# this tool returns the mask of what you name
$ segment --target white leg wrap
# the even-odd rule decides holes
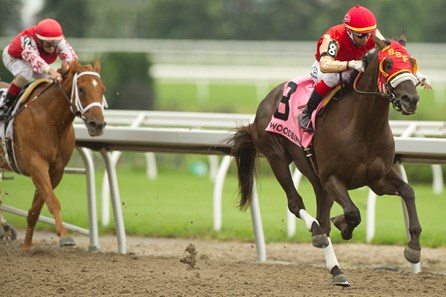
[[[333,267],[338,266],[340,269],[340,265],[339,264],[332,245],[330,237],[328,237],[329,246],[328,244],[328,246],[324,248],[324,252],[326,263],[326,267],[327,267],[329,271],[331,271]]]
[[[308,230],[311,231],[311,229],[313,222],[315,222],[319,225],[317,221],[311,215],[306,212],[306,210],[302,209],[299,212],[299,214],[301,218],[305,223]]]

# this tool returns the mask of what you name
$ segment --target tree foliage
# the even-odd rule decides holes
[[[15,0],[0,0],[1,13],[0,22],[0,34],[3,36],[15,36],[16,32],[21,30],[22,27],[20,15],[23,3],[19,1]]]
[[[446,0],[429,0],[428,5],[425,1],[413,0],[343,0],[204,0],[97,0],[93,1],[81,0],[42,0],[44,4],[42,10],[36,13],[36,20],[48,17],[54,18],[61,22],[66,37],[105,38],[201,39],[240,40],[296,40],[315,41],[331,26],[341,23],[347,10],[356,4],[366,6],[375,13],[380,31],[387,37],[393,37],[404,30],[411,42],[446,42],[446,35],[444,31],[446,20],[443,16],[446,6]],[[121,54],[104,55],[103,71],[112,107],[149,109],[153,104],[153,84],[147,72],[150,62],[147,56]],[[3,9],[0,21],[0,31],[3,36],[13,36],[23,28],[20,21],[20,11],[25,0],[0,0]],[[8,75],[4,71],[0,68],[0,75]]]
[[[154,100],[153,79],[149,76],[148,71],[150,64],[146,54],[140,53],[110,53],[101,58],[102,65],[101,70],[101,76],[107,87],[106,95],[110,108],[119,109],[142,110],[149,110],[153,108]]]
[[[44,0],[43,9],[36,14],[37,19],[52,17],[60,21],[67,36],[78,37],[109,38],[154,38],[177,39],[227,39],[250,40],[316,40],[331,26],[342,22],[345,12],[351,7],[358,4],[368,7],[376,14],[379,28],[385,36],[394,36],[404,29],[412,42],[446,42],[446,35],[444,31],[446,20],[443,15],[446,8],[446,0],[432,0],[428,2],[416,0],[343,0],[205,0],[130,0],[126,1],[114,0],[97,0],[93,1],[81,0]],[[23,3],[16,0],[0,0],[4,10],[0,22],[1,34],[7,35],[17,31],[20,26],[19,13]]]
[[[52,18],[57,20],[61,25],[66,36],[73,37],[85,37],[89,27],[87,25],[91,23],[90,16],[87,10],[88,1],[86,0],[66,1],[52,0],[44,0],[44,4],[41,10],[36,15],[38,21],[45,18]]]

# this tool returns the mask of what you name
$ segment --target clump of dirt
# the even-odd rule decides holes
[[[184,257],[180,259],[180,262],[184,264],[187,264],[189,270],[197,269],[196,264],[196,257],[198,253],[195,246],[191,243],[186,247]]]

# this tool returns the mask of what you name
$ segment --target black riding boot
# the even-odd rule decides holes
[[[14,101],[16,97],[10,93],[8,92],[5,97],[4,102],[4,103],[0,109],[0,121],[2,121],[6,120],[8,113],[8,111]]]
[[[309,132],[313,132],[314,131],[313,126],[309,125],[311,117],[312,112],[315,110],[324,97],[319,94],[316,90],[313,90],[313,91],[305,108],[302,113],[298,118],[300,127],[305,130]]]

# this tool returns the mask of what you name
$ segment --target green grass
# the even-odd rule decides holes
[[[148,180],[141,166],[118,165],[118,177],[126,230],[128,234],[151,236],[193,238],[207,238],[245,240],[253,240],[252,226],[250,212],[242,212],[238,211],[237,182],[232,166],[225,182],[223,194],[223,227],[220,233],[213,231],[212,201],[213,185],[208,176],[195,176],[189,170],[190,162],[171,169],[167,168],[161,169],[158,178],[154,181]],[[258,187],[262,220],[266,242],[310,242],[310,236],[301,220],[297,220],[297,232],[293,238],[287,238],[286,205],[285,195],[267,167],[262,165],[263,171]],[[436,196],[428,185],[415,185],[418,211],[423,230],[421,241],[424,246],[446,246],[446,240],[444,236],[446,228],[441,222],[446,204],[446,194]],[[374,243],[389,244],[405,244],[406,238],[400,198],[394,196],[378,197],[376,211],[377,219]],[[64,221],[87,228],[88,224],[86,201],[85,177],[77,175],[66,175],[56,192],[62,204],[62,214]],[[16,175],[14,181],[5,181],[3,186],[6,193],[4,200],[5,204],[25,209],[31,206],[33,187],[29,178]],[[365,242],[365,225],[367,190],[360,189],[351,192],[353,199],[361,211],[363,221],[355,231],[352,242]],[[299,191],[303,197],[310,214],[315,215],[314,195],[307,181],[304,178]],[[18,228],[25,228],[25,219],[9,214],[5,214],[7,220]],[[98,171],[97,178],[98,217],[100,218],[101,204],[100,206],[102,172]],[[111,233],[115,230],[113,224],[106,228],[100,227],[100,234]],[[332,237],[334,242],[342,241],[338,232],[333,226]],[[54,226],[38,223],[38,229],[54,230]],[[335,205],[331,215],[341,214],[339,206]],[[196,156],[192,162],[204,160],[202,156]],[[43,215],[50,216],[45,206]],[[174,158],[172,155],[164,158]]]
[[[197,85],[188,83],[175,83],[159,82],[155,85],[157,96],[157,100],[155,106],[156,110],[187,111],[214,112],[239,113],[255,113],[258,105],[269,90],[274,87],[274,83],[262,87],[263,92],[258,92],[254,84],[236,84],[214,83],[209,84],[209,94],[202,99],[199,99],[199,93]]]

